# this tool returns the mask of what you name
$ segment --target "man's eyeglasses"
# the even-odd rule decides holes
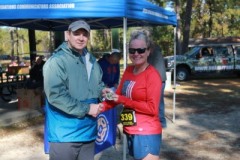
[[[136,50],[138,54],[142,54],[145,53],[145,52],[147,48],[129,48],[129,54],[135,54]]]

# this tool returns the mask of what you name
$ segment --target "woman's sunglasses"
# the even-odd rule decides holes
[[[135,54],[136,50],[138,54],[142,54],[145,53],[145,52],[147,48],[129,48],[129,54]]]

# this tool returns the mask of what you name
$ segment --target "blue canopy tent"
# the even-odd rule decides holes
[[[149,25],[171,25],[176,26],[176,17],[175,13],[168,11],[145,0],[100,0],[36,0],[32,1],[28,0],[14,0],[10,1],[0,1],[0,25],[11,26],[16,27],[36,29],[36,30],[61,31],[66,30],[70,22],[76,19],[84,19],[90,23],[92,29],[115,28],[123,27],[123,23],[122,19],[123,17],[128,19],[128,26],[140,26],[148,24]]]
[[[68,25],[73,21],[77,19],[83,19],[87,21],[90,25],[92,29],[101,29],[118,28],[123,27],[124,31],[123,35],[124,39],[123,45],[124,51],[124,60],[126,63],[126,33],[127,27],[135,26],[164,25],[169,25],[176,26],[177,22],[175,13],[166,10],[145,0],[75,0],[36,0],[32,1],[28,0],[14,0],[10,1],[0,1],[0,26],[8,26],[32,29],[33,30],[58,31],[63,31],[67,30]],[[123,65],[126,67],[126,64]]]
[[[177,24],[176,13],[168,11],[145,0],[12,0],[10,1],[0,1],[0,26],[8,26],[15,27],[26,28],[34,30],[57,31],[63,31],[67,30],[68,25],[73,21],[79,19],[83,19],[87,21],[90,25],[92,29],[103,29],[118,28],[123,27],[123,42],[124,68],[126,68],[126,37],[127,27],[140,26],[148,26],[169,25],[176,26]]]

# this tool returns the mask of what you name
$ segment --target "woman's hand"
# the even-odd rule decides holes
[[[105,99],[103,100],[116,101],[114,102],[118,101],[118,97],[119,97],[116,93],[111,90],[113,89],[108,88],[104,88],[102,91],[102,97]]]

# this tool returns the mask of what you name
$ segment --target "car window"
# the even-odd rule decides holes
[[[229,55],[233,56],[234,54],[234,50],[233,46],[228,46],[228,51]]]
[[[240,46],[236,46],[235,50],[236,48],[236,53],[237,57],[240,57]]]
[[[200,49],[196,55],[196,59],[199,59],[203,57],[212,57],[213,55],[213,51],[212,47],[204,47]]]
[[[229,56],[228,49],[229,48],[225,47],[219,46],[220,47],[215,47],[213,51],[214,55],[215,55],[219,57],[225,57]]]
[[[192,49],[185,53],[185,55],[189,58],[194,58],[194,60],[199,52],[200,48],[201,47],[193,47],[195,48],[190,48]]]

